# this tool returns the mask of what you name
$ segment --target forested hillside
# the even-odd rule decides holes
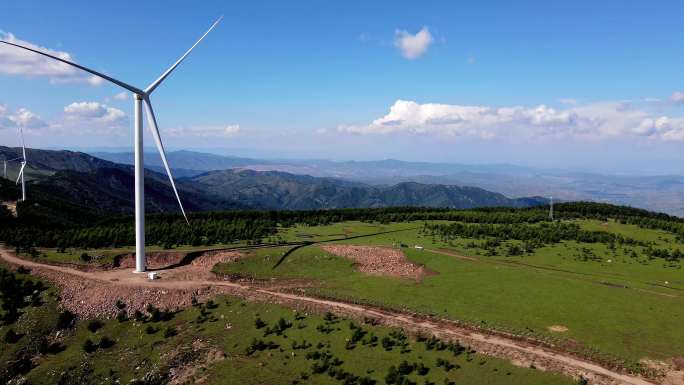
[[[323,178],[272,171],[234,170],[209,171],[190,177],[176,177],[180,195],[186,210],[190,212],[245,209],[282,210],[301,210],[347,208],[369,208],[403,206],[469,208],[490,206],[527,207],[546,203],[543,198],[522,198],[512,199],[500,194],[473,187],[419,184],[411,182],[388,186],[375,186],[332,178]],[[29,160],[27,170],[29,199],[38,204],[32,211],[37,215],[42,207],[51,207],[54,203],[41,200],[63,201],[103,215],[131,214],[133,210],[133,166],[114,163],[79,152],[28,149],[27,156]],[[152,213],[174,213],[179,211],[166,175],[148,169],[145,174],[146,210]],[[18,148],[0,147],[0,158],[12,159],[20,154]],[[9,179],[14,178],[14,168],[10,167]],[[183,168],[186,163],[174,164]],[[14,200],[8,195],[4,200]]]

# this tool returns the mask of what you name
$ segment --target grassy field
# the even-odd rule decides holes
[[[205,303],[173,314],[162,314],[154,319],[151,312],[136,319],[82,320],[60,323],[53,290],[47,290],[43,305],[24,308],[24,315],[12,325],[0,327],[3,336],[10,328],[18,333],[20,339],[9,342],[4,337],[0,344],[1,359],[7,363],[21,356],[20,352],[34,347],[33,369],[30,364],[22,370],[27,382],[33,384],[70,384],[165,383],[171,370],[178,373],[190,383],[201,380],[205,384],[384,384],[390,372],[398,382],[401,374],[413,383],[430,384],[573,384],[572,379],[528,368],[516,367],[507,362],[480,355],[464,347],[408,338],[398,330],[354,322],[331,315],[320,316],[298,313],[290,309],[268,304],[247,303],[233,297],[219,297]],[[42,339],[48,341],[43,348],[37,347]]]
[[[471,246],[483,240],[461,239],[447,243],[419,233],[421,223],[393,225],[373,225],[354,223],[343,223],[330,226],[292,228],[284,232],[290,240],[306,239],[315,241],[338,238],[333,243],[360,245],[409,246],[402,249],[411,261],[424,265],[437,274],[426,277],[422,282],[365,275],[356,271],[350,261],[324,252],[316,245],[300,248],[275,267],[287,248],[256,250],[239,262],[217,266],[217,272],[247,275],[257,278],[309,278],[316,283],[309,293],[397,308],[404,308],[558,342],[596,358],[625,360],[631,365],[642,358],[665,359],[684,353],[684,332],[680,326],[684,313],[684,281],[680,264],[644,257],[642,246],[609,248],[605,243],[583,244],[570,241],[538,248],[532,253],[514,257],[505,256],[506,243],[501,245],[497,256],[482,256],[482,249]],[[619,233],[666,248],[682,248],[671,234],[612,222],[606,225],[596,221],[579,221],[580,225],[586,229]],[[449,250],[455,254],[473,256],[475,261],[459,259],[438,250]],[[549,331],[554,324],[569,329],[562,333]],[[392,231],[397,232],[354,238],[359,235]],[[631,254],[633,249],[640,254],[636,259]],[[426,248],[418,251],[413,245],[420,245]]]
[[[299,226],[279,229],[278,238],[287,242],[311,243],[293,250],[293,245],[246,250],[246,257],[236,262],[216,266],[215,272],[263,279],[278,278],[297,278],[309,281],[305,291],[309,294],[414,311],[464,321],[478,326],[516,333],[547,341],[598,360],[620,362],[634,369],[642,358],[664,360],[681,355],[684,350],[684,332],[680,326],[684,313],[684,281],[681,262],[649,257],[646,252],[647,247],[684,251],[684,245],[677,242],[673,234],[663,231],[645,229],[612,221],[576,220],[582,229],[618,234],[642,242],[638,245],[566,242],[544,245],[521,255],[509,256],[507,251],[511,245],[523,245],[519,240],[502,241],[492,253],[484,247],[485,239],[459,238],[445,241],[422,232],[423,222],[382,224],[357,222],[346,222],[323,226]],[[432,273],[419,282],[403,279],[366,275],[357,271],[351,261],[325,252],[319,247],[324,244],[373,245],[400,248],[410,261],[426,266]],[[53,249],[41,249],[45,259],[62,262],[77,262],[82,251],[68,249],[66,253],[58,253]],[[105,262],[114,255],[129,251],[125,249],[87,250],[91,255],[99,253],[105,257],[95,263]],[[203,248],[179,247],[174,251],[193,251]],[[567,328],[562,332],[550,330],[552,326]],[[215,249],[245,245],[215,245]]]
[[[106,249],[102,248],[97,249],[67,248],[61,251],[56,248],[38,248],[39,255],[33,257],[27,253],[21,253],[22,256],[31,258],[39,262],[43,261],[51,263],[63,263],[87,265],[103,265],[112,264],[116,256],[134,253],[135,247],[119,247]],[[165,249],[157,245],[146,246],[146,252],[155,252],[168,251],[182,253],[203,250],[220,249],[245,247],[247,242],[238,242],[229,244],[220,244],[209,246],[201,246],[181,245],[171,249]],[[89,258],[83,259],[82,254],[87,254]]]

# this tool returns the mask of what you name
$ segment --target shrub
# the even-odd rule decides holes
[[[443,367],[445,371],[449,371],[455,368],[457,369],[461,367],[450,362],[439,357],[436,361],[436,366],[439,367]]]
[[[169,338],[174,336],[177,335],[177,331],[173,327],[169,326],[164,330],[164,338]]]
[[[258,329],[265,327],[267,325],[265,321],[264,321],[260,318],[256,318],[254,324],[255,322],[255,327]]]
[[[410,364],[405,360],[400,363],[397,369],[400,374],[404,375],[408,375],[413,372],[415,368],[415,364]]]
[[[99,343],[99,347],[105,349],[109,348],[115,344],[115,341],[106,336],[103,336],[100,341]]]
[[[5,334],[4,337],[4,341],[9,344],[13,344],[17,342],[18,342],[21,337],[20,335],[16,333],[13,329],[9,329]]]
[[[258,339],[254,338],[251,343],[246,350],[246,354],[251,355],[257,351],[262,351],[268,349],[275,349],[279,347],[279,345],[271,341],[265,342],[261,340],[256,340]]]
[[[306,349],[307,349],[312,346],[312,344],[307,342],[308,341],[304,340],[300,343],[299,343],[295,340],[293,340],[291,345],[293,350]]]
[[[97,350],[98,346],[95,344],[90,339],[86,339],[86,340],[83,345],[83,350],[87,353],[91,353]]]
[[[159,330],[151,325],[148,325],[145,330],[147,334],[153,334],[157,332]]]
[[[101,328],[103,327],[103,323],[101,321],[97,320],[91,320],[87,325],[87,329],[91,332],[95,332]]]
[[[423,376],[427,375],[430,369],[430,368],[425,366],[423,363],[419,363],[416,367],[416,370],[417,374]]]
[[[150,320],[153,322],[159,322],[163,317],[162,312],[159,310],[155,308],[150,312]]]
[[[146,318],[144,314],[138,310],[137,309],[134,313],[134,317],[135,321],[142,322],[144,322]]]
[[[334,329],[333,327],[332,327],[327,324],[322,324],[317,326],[317,330],[322,333],[327,334],[331,333]]]
[[[126,321],[129,319],[125,310],[120,310],[117,314],[117,318],[116,316],[117,321],[121,323]]]
[[[381,343],[384,349],[388,351],[392,349],[395,344],[394,340],[386,336],[382,338]]]
[[[92,258],[88,253],[84,252],[80,255],[80,257],[81,261],[85,262],[89,262],[93,259]]]
[[[73,327],[74,321],[76,317],[75,314],[67,310],[60,312],[58,316],[56,328],[59,330],[62,330]]]

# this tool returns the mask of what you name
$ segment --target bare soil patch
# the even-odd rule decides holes
[[[5,202],[0,202],[0,204],[1,204],[7,207],[8,211],[9,210],[13,217],[17,217],[16,205],[16,201],[3,201]]]
[[[211,270],[216,264],[221,263],[233,262],[243,257],[242,253],[234,251],[223,251],[219,250],[217,251],[210,251],[203,254],[199,257],[195,259],[191,262],[191,266],[200,268],[208,270]]]
[[[672,361],[673,365],[676,370],[684,370],[684,356],[680,357],[676,357],[672,359]]]
[[[353,260],[356,265],[358,270],[368,274],[390,276],[411,279],[420,281],[427,275],[431,273],[423,266],[409,262],[402,251],[388,247],[359,246],[345,245],[325,245],[321,247],[324,251]]]
[[[202,372],[213,363],[225,359],[226,355],[223,351],[214,347],[210,347],[203,341],[199,339],[195,339],[190,346],[184,345],[167,354],[172,367],[170,371],[171,379],[168,385],[182,385],[192,383],[199,384],[205,381],[206,377],[196,378],[198,372]]]
[[[563,333],[568,331],[569,330],[566,326],[560,325],[550,325],[552,326],[548,326],[548,330],[552,332],[556,332]]]
[[[147,267],[150,269],[160,269],[179,263],[184,258],[187,253],[185,252],[180,252],[167,251],[163,252],[151,252],[145,253],[146,257]],[[130,253],[121,257],[118,262],[118,267],[123,268],[135,268],[135,254]]]
[[[672,371],[667,373],[663,382],[662,381],[662,385],[684,385],[684,371]]]

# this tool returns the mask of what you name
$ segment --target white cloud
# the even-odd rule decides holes
[[[579,103],[578,100],[571,98],[562,98],[558,100],[561,104],[568,105],[576,105]]]
[[[675,102],[676,103],[684,103],[684,92],[680,91],[675,91],[671,96],[671,101]]]
[[[201,126],[183,127],[166,129],[164,134],[173,137],[196,137],[211,138],[232,137],[239,134],[241,131],[239,124],[228,124],[230,125],[210,126]]]
[[[434,40],[427,27],[423,27],[420,31],[413,35],[404,30],[396,30],[394,43],[396,47],[400,49],[404,57],[411,60],[415,59],[426,53],[429,47],[433,42]]]
[[[7,115],[7,107],[4,105],[0,104],[0,129],[5,129],[15,127],[15,124],[12,120],[11,121]]]
[[[4,44],[0,44],[0,74],[15,76],[24,76],[29,78],[44,77],[48,78],[51,84],[76,83],[84,83],[96,86],[102,84],[102,79],[88,74],[82,71],[63,63],[48,58],[32,52]],[[11,33],[0,31],[0,39],[10,42],[26,46],[33,49],[47,53],[65,60],[74,61],[73,57],[69,53],[62,51],[54,50],[36,45],[29,42],[18,39]]]
[[[522,106],[498,107],[471,105],[456,105],[429,103],[421,104],[413,101],[397,100],[386,115],[374,120],[369,125],[343,125],[338,127],[339,132],[363,134],[386,134],[399,133],[456,136],[467,136],[485,139],[492,139],[496,137],[506,137],[514,139],[534,139],[544,137],[566,138],[595,140],[629,135],[651,137],[663,140],[684,140],[684,118],[676,118],[664,116],[652,116],[649,112],[636,108],[628,102],[601,102],[558,109],[543,105],[528,107]]]
[[[45,127],[47,126],[47,123],[41,119],[38,115],[29,110],[24,108],[20,108],[16,113],[9,116],[9,120],[13,122],[16,126],[26,128],[33,129]]]
[[[118,93],[113,97],[115,100],[122,101],[128,100],[129,96],[129,93],[125,92],[121,92],[119,93]]]
[[[63,108],[68,120],[75,120],[94,121],[96,122],[114,124],[123,122],[127,115],[121,110],[96,102],[75,102]]]

